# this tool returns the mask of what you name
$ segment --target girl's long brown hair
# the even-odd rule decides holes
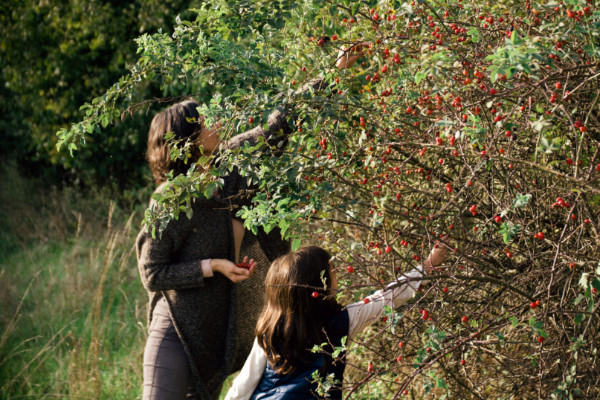
[[[323,328],[326,322],[336,313],[341,311],[341,307],[335,300],[330,290],[332,281],[329,265],[330,254],[320,247],[313,246],[303,248],[280,257],[274,261],[266,277],[266,306],[258,320],[256,332],[258,343],[265,352],[272,367],[279,374],[290,374],[301,364],[310,363],[312,355],[310,351],[313,345],[328,342]],[[312,295],[315,291],[319,294],[315,299]]]

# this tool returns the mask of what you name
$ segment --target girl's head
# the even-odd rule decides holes
[[[298,364],[310,362],[310,350],[314,344],[326,342],[323,326],[331,316],[340,311],[340,307],[332,296],[337,284],[335,274],[330,267],[330,254],[321,247],[304,247],[281,257],[274,261],[266,277],[266,304],[257,324],[257,334],[258,342],[267,354],[271,364],[278,373],[287,374],[293,372]],[[316,292],[318,296],[312,296]]]
[[[175,176],[186,172],[191,162],[196,162],[201,155],[199,145],[203,146],[205,152],[211,152],[218,146],[219,138],[214,129],[207,129],[203,123],[203,118],[197,111],[198,104],[192,100],[187,100],[175,104],[163,111],[156,114],[151,123],[148,135],[147,157],[155,182],[160,183],[166,181],[168,172],[173,170]],[[191,142],[190,151],[191,156],[187,163],[180,159],[172,160],[170,154],[170,144],[164,139],[167,132],[173,132],[175,140],[182,144],[187,141]]]

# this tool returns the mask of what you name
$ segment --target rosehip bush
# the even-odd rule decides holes
[[[295,132],[275,150],[262,143],[218,155],[224,161],[177,178],[163,198],[163,214],[148,212],[146,224],[175,217],[192,196],[211,195],[220,181],[213,179],[235,165],[258,186],[253,206],[238,210],[248,229],[277,227],[293,241],[293,248],[310,241],[326,246],[346,272],[340,278],[340,300],[356,302],[426,259],[435,241],[447,233],[452,254],[445,263],[425,278],[427,283],[413,301],[398,310],[387,309],[381,321],[359,337],[349,354],[345,393],[356,398],[534,398],[597,398],[600,373],[596,349],[600,339],[596,292],[600,287],[600,145],[599,96],[600,14],[594,2],[575,0],[561,2],[523,1],[490,2],[433,0],[406,2],[275,2],[268,13],[243,2],[216,2],[220,7],[199,9],[196,21],[179,21],[174,34],[143,35],[138,41],[141,60],[106,95],[85,106],[88,117],[59,134],[63,143],[73,152],[87,135],[115,119],[124,110],[136,110],[135,86],[150,78],[164,83],[188,79],[209,83],[215,95],[200,111],[211,121],[225,120],[222,136],[229,137],[265,121],[274,108],[289,110]],[[334,69],[339,50],[357,43],[369,44],[365,56],[351,69]],[[322,90],[299,90],[318,77],[328,84]]]

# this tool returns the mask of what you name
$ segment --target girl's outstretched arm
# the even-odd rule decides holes
[[[384,290],[377,291],[360,302],[347,306],[350,324],[348,336],[350,340],[368,326],[378,320],[383,312],[385,306],[396,308],[410,300],[418,289],[420,285],[423,274],[423,266],[418,267],[407,273],[391,284]]]
[[[348,337],[351,339],[371,324],[378,320],[383,312],[385,306],[396,308],[410,300],[421,284],[421,279],[425,273],[429,273],[437,266],[444,262],[449,253],[447,246],[436,242],[429,256],[422,266],[419,266],[388,285],[387,289],[378,291],[361,302],[352,304],[347,307],[350,324]],[[447,235],[442,237],[443,242],[449,239]]]

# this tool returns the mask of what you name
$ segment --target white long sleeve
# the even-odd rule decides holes
[[[368,303],[363,301],[349,305],[347,309],[349,316],[349,329],[348,338],[352,339],[360,332],[380,318],[385,306],[396,308],[410,300],[418,289],[423,275],[422,266],[420,266],[407,273],[388,286],[388,289],[378,291],[367,297]]]
[[[234,381],[225,398],[225,400],[248,400],[252,395],[256,387],[260,381],[267,365],[267,357],[263,350],[258,344],[257,340],[255,339],[252,349],[242,369]]]

